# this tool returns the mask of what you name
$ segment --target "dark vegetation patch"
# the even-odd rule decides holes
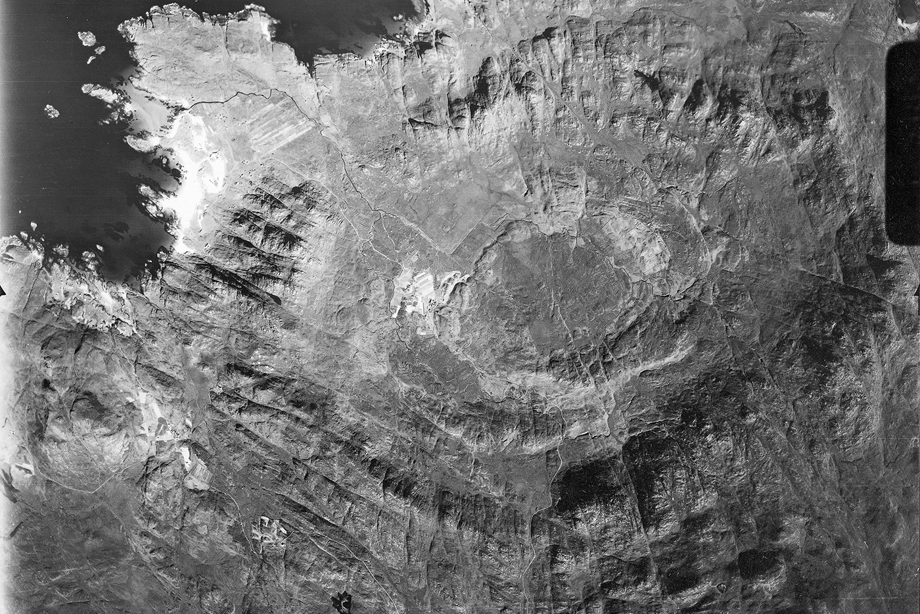
[[[694,570],[684,567],[671,569],[661,574],[661,581],[662,593],[666,595],[676,594],[695,587],[700,581],[700,576]]]
[[[601,591],[612,591],[621,590],[625,586],[637,587],[650,581],[653,575],[653,563],[651,558],[645,557],[634,560],[625,560],[619,559],[613,562],[606,560],[602,561],[603,579],[601,586]]]
[[[500,65],[491,55],[483,61],[476,75],[473,79],[473,90],[469,96],[467,102],[469,106],[471,119],[475,119],[479,114],[492,106],[501,96],[503,92],[503,77]]]
[[[633,71],[634,76],[640,78],[644,86],[648,88],[652,93],[656,94],[661,103],[662,107],[666,108],[673,97],[674,93],[671,88],[665,86],[661,78],[661,74],[648,74],[638,70]]]
[[[751,579],[769,572],[777,567],[780,561],[780,557],[778,552],[773,550],[762,550],[756,549],[742,552],[738,554],[738,569],[742,578],[747,579]]]
[[[553,485],[556,512],[560,515],[569,517],[587,508],[608,506],[623,495],[615,465],[619,460],[604,458],[567,468]]]
[[[352,595],[346,591],[340,591],[339,593],[331,598],[332,605],[338,614],[350,614],[352,606]]]
[[[727,84],[723,84],[719,89],[716,98],[717,105],[716,110],[715,119],[721,123],[727,118],[737,116],[741,109],[746,104],[747,96],[747,92]]]
[[[661,488],[658,484],[660,477],[668,467],[681,462],[677,447],[677,442],[666,434],[656,431],[647,431],[630,438],[623,449],[623,458],[634,489],[640,517],[644,527],[649,529],[657,525],[656,518],[658,509],[657,496]]]
[[[684,103],[684,110],[690,113],[693,113],[701,107],[704,101],[704,88],[705,82],[701,79],[697,79],[694,83]]]

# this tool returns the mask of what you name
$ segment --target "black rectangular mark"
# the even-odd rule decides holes
[[[907,42],[898,44],[889,50],[886,63],[886,139],[885,222],[887,235],[892,242],[902,245],[920,245],[920,64],[920,42]]]

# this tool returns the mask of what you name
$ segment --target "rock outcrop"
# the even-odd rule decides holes
[[[917,251],[887,243],[882,225],[883,53],[905,33],[885,3],[706,2],[477,1],[435,0],[405,41],[382,44],[371,58],[321,56],[311,71],[266,34],[270,18],[257,10],[206,21],[174,5],[124,25],[142,71],[133,86],[178,109],[171,132],[150,136],[182,162],[183,188],[173,201],[179,245],[139,290],[115,286],[63,264],[42,269],[40,258],[12,238],[3,243],[1,307],[17,370],[10,421],[20,448],[6,458],[17,561],[13,611],[166,613],[439,612],[910,612],[918,603],[918,268]]]

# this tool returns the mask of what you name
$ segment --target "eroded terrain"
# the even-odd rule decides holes
[[[142,70],[134,86],[183,111],[157,143],[180,153],[185,181],[174,202],[178,245],[140,292],[117,287],[57,264],[49,271],[16,240],[5,240],[0,274],[7,331],[17,357],[12,427],[21,445],[9,459],[6,495],[14,500],[15,597],[22,612],[606,612],[911,612],[917,602],[918,252],[887,243],[882,225],[883,52],[906,35],[891,7],[877,3],[755,3],[469,2],[437,0],[403,43],[382,44],[372,58],[319,57],[312,72],[266,34],[267,15],[252,11],[218,22],[172,6],[124,25]]]

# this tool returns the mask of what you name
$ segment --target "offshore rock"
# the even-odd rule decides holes
[[[4,240],[0,265],[6,332],[16,360],[11,421],[19,444],[4,465],[16,553],[15,606],[24,612],[839,612],[910,612],[918,604],[917,409],[920,405],[916,251],[888,244],[881,224],[883,52],[907,33],[885,3],[830,3],[815,9],[785,2],[470,2],[434,1],[407,41],[382,44],[372,58],[321,56],[311,71],[265,33],[271,18],[256,9],[208,20],[174,5],[124,25],[142,70],[133,85],[179,111],[169,129],[150,136],[183,160],[182,196],[164,200],[181,244],[140,289],[116,287],[64,264],[47,267],[17,239]]]
[[[96,37],[92,32],[86,31],[78,31],[78,37],[83,45],[84,46],[91,47],[95,45],[97,41]]]

